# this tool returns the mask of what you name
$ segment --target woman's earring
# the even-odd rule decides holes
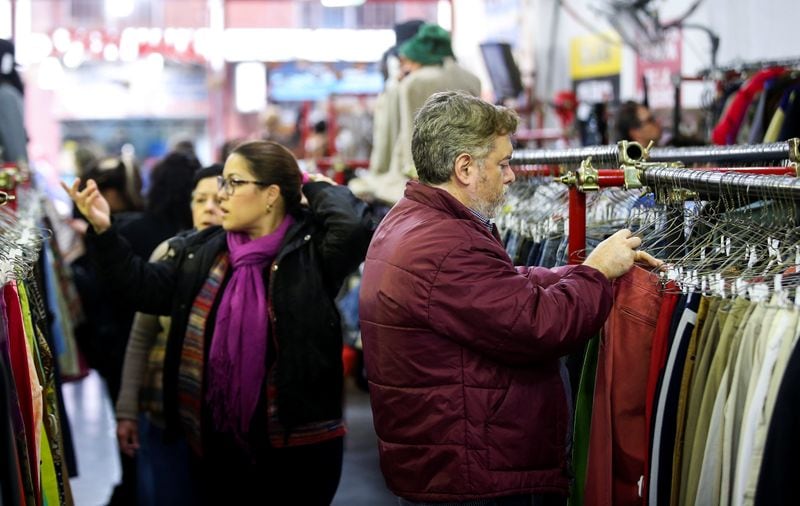
[[[272,204],[268,204],[267,207],[266,212],[267,210],[267,214],[271,213],[273,205]]]

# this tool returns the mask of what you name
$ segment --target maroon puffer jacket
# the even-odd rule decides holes
[[[569,428],[565,388],[560,375],[558,358],[575,350],[601,327],[612,305],[612,286],[600,272],[581,265],[554,270],[514,267],[500,241],[469,210],[444,191],[410,181],[403,197],[384,219],[375,234],[367,255],[360,293],[361,329],[382,470],[391,491],[411,501],[457,501],[531,493],[568,493],[566,441]]]

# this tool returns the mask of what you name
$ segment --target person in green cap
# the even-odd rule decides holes
[[[402,197],[407,178],[416,176],[411,150],[411,138],[414,116],[430,96],[437,92],[450,91],[463,91],[474,96],[479,96],[481,91],[481,83],[478,77],[457,63],[452,49],[450,33],[437,24],[423,24],[415,35],[399,46],[398,50],[403,76],[398,88],[399,100],[399,133],[393,149],[389,172],[401,176],[399,183],[380,190],[383,199],[394,203]]]

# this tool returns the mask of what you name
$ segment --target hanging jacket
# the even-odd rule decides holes
[[[295,218],[295,223],[287,232],[280,250],[272,265],[264,268],[264,280],[270,302],[271,338],[269,350],[276,355],[270,365],[276,368],[278,419],[287,430],[306,423],[340,418],[342,397],[341,324],[334,300],[345,277],[357,267],[362,260],[374,228],[368,206],[356,198],[345,187],[320,182],[305,184],[302,191],[309,201],[310,210],[302,210]],[[221,227],[212,227],[185,238],[182,246],[174,250],[167,260],[151,263],[132,254],[129,246],[113,228],[100,235],[89,232],[89,241],[100,272],[108,283],[113,283],[117,293],[133,300],[141,311],[154,314],[170,314],[172,319],[164,369],[164,404],[167,429],[172,434],[178,426],[177,378],[182,345],[192,305],[219,253],[227,249],[226,233]],[[206,357],[213,333],[213,324],[206,327]],[[212,322],[223,291],[220,290],[207,321]]]
[[[712,140],[714,144],[720,145],[733,144],[735,140],[747,110],[755,95],[763,89],[766,82],[779,76],[785,73],[786,69],[779,67],[774,67],[761,70],[751,77],[739,90],[722,117],[712,132]]]
[[[568,406],[558,358],[576,350],[600,329],[611,307],[611,284],[599,271],[582,265],[555,269],[514,267],[498,236],[447,192],[415,182],[408,182],[404,196],[381,222],[368,252],[361,284],[360,311],[363,344],[382,471],[392,492],[411,501],[458,501],[532,493],[567,493],[570,478],[567,459]]]

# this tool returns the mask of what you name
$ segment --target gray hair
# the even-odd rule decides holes
[[[449,91],[432,94],[415,116],[411,145],[413,158],[420,181],[426,184],[440,184],[448,181],[451,177],[456,159],[465,152],[482,164],[493,148],[496,135],[510,135],[516,130],[519,119],[515,112],[503,106],[496,106],[460,91]]]

